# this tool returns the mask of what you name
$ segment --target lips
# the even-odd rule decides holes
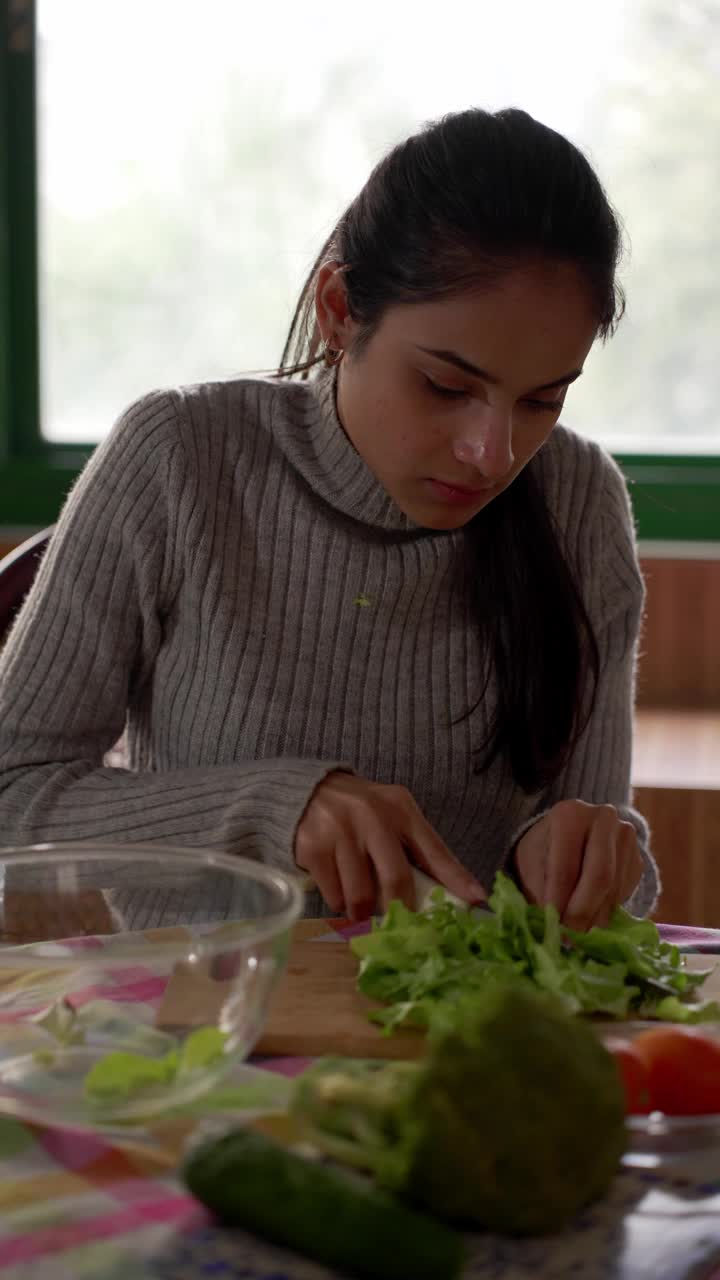
[[[471,498],[479,495],[484,489],[479,487],[471,488],[454,482],[436,479],[432,482],[448,490]],[[488,486],[484,486],[485,490]]]
[[[455,502],[466,502],[470,503],[479,499],[491,488],[492,484],[487,484],[473,488],[447,481],[431,478],[429,483],[436,497]]]

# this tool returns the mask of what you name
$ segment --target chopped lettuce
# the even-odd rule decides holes
[[[185,1116],[198,1116],[202,1118],[217,1113],[230,1113],[237,1119],[242,1113],[285,1114],[293,1089],[293,1079],[267,1069],[243,1066],[240,1080],[233,1077],[229,1082],[214,1087],[197,1099],[173,1108],[173,1113]]]
[[[170,1083],[177,1075],[177,1053],[173,1052],[159,1059],[147,1058],[139,1054],[115,1050],[99,1060],[90,1070],[85,1079],[85,1091],[93,1102],[116,1102],[149,1088]]]
[[[695,1024],[717,1020],[720,1016],[720,1006],[714,1001],[709,1001],[702,1003],[687,1003],[676,996],[667,996],[656,1002],[649,1001],[647,1005],[640,1005],[637,1014],[638,1018],[651,1018],[659,1020],[689,1024]]]
[[[180,1077],[209,1065],[223,1056],[226,1034],[214,1027],[205,1027],[192,1032],[183,1044],[160,1057],[150,1058],[142,1054],[123,1051],[110,1052],[94,1064],[85,1078],[85,1092],[90,1099],[97,1103],[121,1101],[147,1089],[172,1084]]]
[[[176,1047],[174,1037],[123,1013],[116,1003],[103,999],[92,1000],[77,1009],[67,998],[58,1000],[48,1009],[30,1020],[60,1047],[79,1045],[101,1047],[105,1044],[122,1044],[128,1051],[157,1056]]]
[[[77,1012],[72,1004],[63,998],[58,1000],[46,1010],[32,1017],[31,1021],[49,1035],[61,1046],[68,1046],[74,1044],[82,1043],[84,1039],[83,1031],[78,1026]]]
[[[354,938],[349,945],[361,961],[358,982],[359,991],[385,1005],[369,1016],[389,1033],[403,1024],[434,1028],[470,1006],[483,988],[498,980],[542,989],[573,1014],[598,1014],[614,1018],[652,1018],[688,1022],[720,1019],[720,1005],[696,1000],[697,990],[710,972],[692,973],[684,969],[679,949],[663,941],[652,921],[637,919],[617,907],[607,928],[594,927],[584,934],[562,927],[555,906],[543,908],[528,903],[512,880],[498,872],[489,902],[491,912],[467,910],[447,900],[441,889],[434,892],[430,909],[415,913],[396,900],[381,921],[374,921],[370,934]]]
[[[200,1069],[223,1057],[227,1035],[214,1026],[209,1026],[195,1030],[189,1035],[178,1052],[178,1063],[177,1067],[178,1075]]]

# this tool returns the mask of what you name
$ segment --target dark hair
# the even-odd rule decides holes
[[[566,138],[516,108],[493,113],[474,108],[433,122],[391,150],[378,164],[325,243],[302,290],[277,376],[304,376],[323,359],[314,306],[315,286],[320,265],[333,258],[343,264],[349,311],[360,327],[352,353],[367,343],[389,307],[449,297],[495,284],[521,264],[550,259],[575,265],[587,287],[597,315],[597,334],[605,339],[612,334],[624,311],[624,296],[615,278],[622,247],[619,222],[589,161]],[[466,526],[472,554],[470,579],[482,585],[477,616],[481,644],[490,657],[482,697],[494,672],[498,705],[487,737],[480,749],[480,767],[485,769],[500,752],[506,753],[515,779],[528,793],[556,777],[592,713],[599,672],[598,644],[575,575],[531,468],[527,468]]]

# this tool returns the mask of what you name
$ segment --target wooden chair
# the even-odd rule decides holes
[[[29,538],[0,560],[0,648],[32,584],[42,557],[55,527],[50,526]],[[115,767],[127,767],[127,749],[124,734],[113,749],[106,754],[105,763]]]
[[[29,538],[0,560],[0,644],[1,646],[29,590],[54,527],[50,526]]]

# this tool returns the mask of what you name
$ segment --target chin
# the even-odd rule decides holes
[[[482,508],[478,507],[468,512],[427,512],[410,514],[410,518],[423,527],[439,531],[452,531],[467,525]]]
[[[484,500],[477,502],[470,507],[457,508],[425,507],[422,511],[406,512],[415,522],[427,528],[442,531],[450,531],[464,527],[472,521],[492,500],[497,495],[493,492],[486,495]]]

